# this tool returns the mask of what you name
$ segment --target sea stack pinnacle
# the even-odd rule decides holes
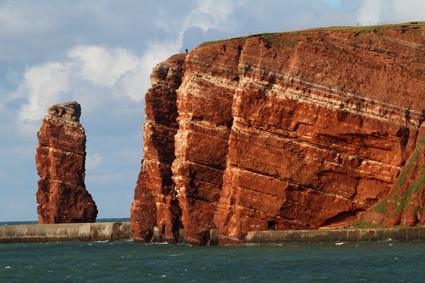
[[[37,134],[39,143],[36,149],[36,163],[38,174],[41,178],[38,182],[37,200],[38,224],[62,223],[95,222],[98,211],[96,205],[91,196],[85,188],[85,160],[86,156],[85,147],[86,140],[85,131],[79,121],[81,113],[81,105],[74,101],[72,102],[49,106],[48,110],[48,114],[44,119]]]

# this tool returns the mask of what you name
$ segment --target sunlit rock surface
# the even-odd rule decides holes
[[[39,143],[36,149],[36,163],[38,174],[41,178],[38,182],[37,200],[38,206],[37,208],[39,224],[64,223],[87,222],[95,222],[98,211],[96,205],[91,196],[87,191],[84,184],[85,174],[85,160],[86,156],[85,147],[86,139],[85,132],[79,121],[81,113],[81,106],[75,101],[73,102],[53,105],[48,108],[48,114],[44,119],[37,134]]]
[[[152,87],[146,95],[146,122],[144,126],[144,160],[132,210],[133,233],[142,240],[150,241],[153,227],[157,226],[163,240],[171,242],[178,240],[178,229],[185,228],[185,242],[204,245],[209,241],[209,229],[219,229],[221,243],[239,243],[249,231],[296,229],[314,229],[346,226],[359,219],[392,225],[405,223],[411,226],[424,221],[423,209],[425,201],[422,184],[423,149],[419,148],[425,111],[425,28],[421,25],[409,25],[380,29],[316,30],[254,36],[217,42],[198,47],[189,54],[173,57],[155,67],[151,76]],[[405,180],[394,186],[416,150],[418,155]],[[415,184],[415,194],[398,196],[399,191],[411,194],[410,183]],[[373,208],[379,201],[387,201],[381,208]],[[139,221],[144,213],[149,221]],[[386,205],[396,210],[381,209]]]

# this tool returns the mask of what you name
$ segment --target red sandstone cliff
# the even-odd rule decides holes
[[[398,224],[403,215],[414,213],[415,217],[405,216],[413,224],[425,220],[421,169],[424,162],[420,130],[425,116],[425,52],[425,27],[420,25],[401,25],[382,28],[369,28],[345,30],[315,30],[277,34],[267,34],[218,42],[196,48],[189,55],[172,58],[158,65],[151,76],[152,86],[146,96],[146,123],[144,127],[144,160],[132,209],[133,233],[141,240],[150,240],[154,226],[159,227],[161,237],[167,241],[176,241],[179,228],[185,228],[185,242],[204,244],[208,243],[210,229],[218,228],[221,243],[237,243],[250,231],[273,229],[316,229],[330,225],[343,226],[352,223],[380,201],[400,202],[391,196],[393,191],[410,191],[408,184],[415,183],[415,192],[407,197],[399,197],[405,205],[393,207],[402,211],[385,213],[386,223]],[[408,168],[411,173],[400,175],[411,159],[414,165]],[[408,180],[396,182],[398,177]],[[408,186],[399,190],[395,186]]]
[[[183,65],[186,55],[179,55],[159,64],[154,68],[151,76],[152,86],[146,95],[145,112],[147,122],[143,125],[144,149],[144,158],[135,191],[135,196],[131,210],[131,216],[132,228],[135,241],[149,241],[153,235],[153,227],[158,226],[161,239],[171,243],[179,241],[179,229],[183,228],[181,224],[181,214],[171,170],[172,163],[175,159],[174,137],[177,133],[178,127],[177,119],[178,117],[176,104],[177,100],[176,90],[180,87],[184,72]]]
[[[37,201],[39,205],[37,209],[39,224],[64,223],[87,222],[95,222],[98,211],[96,206],[91,196],[85,188],[84,180],[85,176],[85,159],[86,155],[85,148],[86,138],[84,129],[79,122],[81,111],[80,103],[74,102],[53,105],[48,108],[48,114],[44,119],[41,125],[40,129],[37,133],[39,144],[36,149],[36,162],[38,174],[41,178],[38,182]]]

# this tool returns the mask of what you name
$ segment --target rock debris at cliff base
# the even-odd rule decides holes
[[[96,205],[91,196],[86,190],[84,181],[85,177],[85,162],[86,154],[85,150],[86,138],[84,129],[79,122],[81,111],[81,105],[74,101],[69,103],[64,103],[56,105],[51,105],[48,109],[48,114],[44,119],[37,134],[39,143],[36,149],[36,163],[38,174],[41,178],[38,182],[38,190],[36,194],[38,206],[38,224],[66,223],[89,222],[95,222],[98,211]]]
[[[151,76],[152,86],[146,95],[146,122],[143,127],[144,141],[144,159],[132,208],[133,233],[142,241],[150,241],[154,226],[158,227],[162,241],[178,242],[179,229],[185,228],[185,241],[194,244],[208,243],[210,229],[219,229],[221,243],[239,243],[249,231],[300,229],[313,229],[348,226],[362,217],[381,223],[415,225],[424,219],[423,210],[424,204],[421,169],[423,158],[412,159],[416,151],[422,157],[421,143],[425,106],[425,28],[421,25],[394,25],[372,29],[325,29],[260,35],[218,42],[198,47],[189,54],[175,56],[157,65]],[[385,200],[385,209],[374,208]],[[366,218],[370,211],[375,211],[372,218]],[[396,185],[401,176],[407,180]],[[402,174],[409,164],[409,174]],[[410,183],[415,183],[413,195]]]

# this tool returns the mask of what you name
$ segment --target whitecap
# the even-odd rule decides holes
[[[172,255],[169,255],[173,257],[179,256],[184,254],[182,253],[178,254]]]
[[[337,246],[345,244],[345,242],[338,242],[334,244],[337,245]]]
[[[10,266],[6,266],[5,269],[11,269],[11,267]]]
[[[161,277],[166,277],[166,275],[162,275]]]
[[[393,243],[390,243],[389,246],[393,246]]]

